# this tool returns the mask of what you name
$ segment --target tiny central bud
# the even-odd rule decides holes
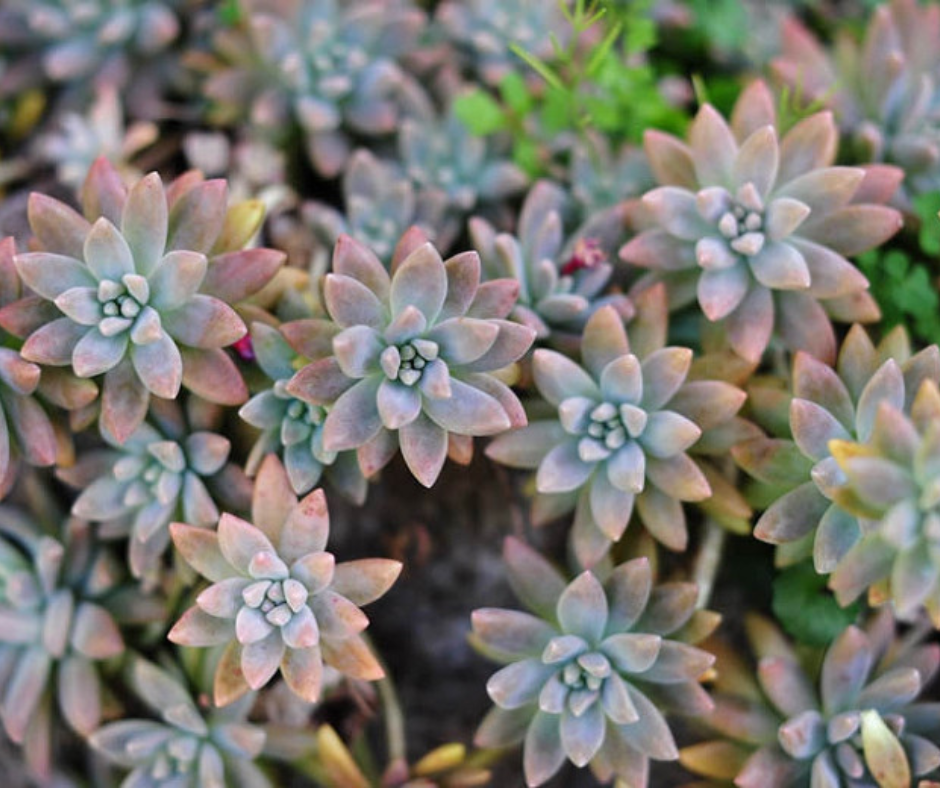
[[[589,415],[589,422],[586,429],[587,435],[579,444],[579,455],[583,461],[588,462],[605,460],[613,452],[624,446],[629,439],[638,437],[645,428],[648,414],[639,407],[628,404],[617,405],[609,402],[603,402],[596,406]]]
[[[415,339],[401,345],[387,347],[380,357],[380,362],[387,377],[391,380],[396,380],[408,386],[412,386],[420,380],[427,365],[438,357],[439,347],[435,342],[425,339]]]
[[[726,240],[733,251],[746,257],[753,257],[762,250],[766,242],[764,231],[764,205],[758,191],[752,183],[747,183],[738,190],[737,198],[720,217],[717,224],[718,231]]]
[[[148,303],[150,295],[149,284],[145,278],[136,274],[125,274],[120,281],[102,280],[98,283],[97,298],[101,305],[103,317],[99,324],[99,330],[106,336],[114,336],[131,328],[144,307]]]
[[[579,656],[563,668],[561,676],[562,681],[575,696],[580,696],[580,700],[577,705],[584,703],[590,705],[591,699],[590,694],[598,691],[602,688],[604,681],[612,672],[611,665],[605,656],[596,652],[589,652]]]
[[[570,259],[562,266],[561,271],[562,276],[570,276],[582,269],[592,269],[608,260],[607,254],[601,247],[598,238],[580,238],[576,243]]]
[[[245,336],[233,343],[232,348],[242,361],[251,362],[256,358],[251,337],[247,333]]]

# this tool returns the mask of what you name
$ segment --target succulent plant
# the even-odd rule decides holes
[[[493,208],[500,202],[521,192],[529,180],[521,169],[511,162],[500,146],[499,138],[474,136],[452,111],[440,118],[426,117],[406,118],[400,125],[398,140],[399,157],[406,175],[421,193],[428,194],[428,199],[438,200],[446,205],[447,219],[456,224],[458,232],[464,219],[470,212]],[[445,221],[441,231],[446,238],[455,235],[455,229]]]
[[[366,680],[380,679],[385,673],[361,636],[369,621],[358,607],[381,597],[397,578],[402,564],[388,559],[365,559],[337,564],[333,555],[325,550],[330,528],[324,493],[318,489],[297,501],[283,466],[275,455],[268,455],[258,472],[252,504],[252,524],[224,512],[215,531],[183,523],[171,524],[173,543],[190,565],[213,583],[197,596],[195,604],[176,623],[167,637],[183,646],[211,646],[228,644],[215,672],[214,697],[217,705],[226,705],[249,690],[264,687],[279,669],[291,691],[310,703],[319,699],[324,662],[350,677]]]
[[[479,727],[475,741],[480,747],[505,746],[524,740],[524,764],[527,786],[539,786],[553,776],[567,759],[579,767],[590,765],[599,780],[607,782],[615,776],[629,785],[644,788],[648,783],[649,760],[675,760],[679,753],[661,708],[679,708],[685,714],[703,714],[713,707],[700,682],[715,658],[695,645],[719,624],[717,614],[696,609],[697,589],[693,584],[675,583],[654,586],[648,559],[636,559],[615,567],[604,583],[588,570],[569,583],[542,556],[520,542],[509,537],[503,550],[512,586],[531,612],[486,608],[473,611],[473,642],[485,655],[506,665],[487,682],[487,691],[495,705]]]
[[[9,94],[35,84],[43,77],[53,82],[74,83],[96,77],[99,82],[113,84],[126,79],[129,61],[150,58],[163,50],[177,38],[180,26],[174,7],[177,0],[92,0],[78,4],[67,0],[9,0],[0,11],[0,49],[19,57],[11,58],[9,66],[0,79],[0,95]]]
[[[466,69],[475,73],[486,83],[495,86],[509,73],[518,70],[522,62],[511,50],[514,45],[548,61],[554,57],[553,38],[560,44],[565,41],[568,28],[559,3],[536,0],[519,0],[513,3],[501,3],[496,0],[447,0],[438,6],[435,19],[446,37],[457,46],[458,52],[464,56]]]
[[[391,277],[371,250],[347,236],[341,236],[334,250],[333,270],[324,283],[325,305],[333,322],[309,320],[296,330],[295,349],[307,344],[315,349],[303,354],[314,358],[317,345],[328,347],[328,355],[302,368],[287,386],[287,392],[311,404],[328,406],[323,428],[323,447],[328,451],[359,449],[359,463],[366,478],[389,462],[399,444],[408,467],[417,480],[429,488],[437,478],[447,456],[449,444],[469,436],[492,435],[525,423],[525,413],[512,391],[492,373],[514,363],[527,351],[535,336],[532,329],[503,319],[511,310],[518,292],[517,281],[502,279],[480,284],[480,259],[474,251],[456,255],[445,262],[418,231],[407,233],[397,246]]]
[[[165,421],[161,424],[143,423],[121,444],[105,431],[101,433],[113,451],[86,452],[73,467],[60,470],[59,477],[83,489],[72,507],[72,515],[103,524],[100,532],[108,537],[129,536],[128,561],[134,577],[150,579],[156,575],[159,560],[170,543],[168,527],[171,521],[181,519],[201,527],[212,527],[219,519],[219,510],[210,487],[216,495],[223,491],[228,481],[230,489],[236,486],[232,477],[235,470],[229,461],[231,445],[227,438],[196,425],[178,424],[175,429]]]
[[[253,397],[240,409],[239,414],[243,420],[262,430],[249,455],[245,471],[250,475],[255,475],[266,455],[271,452],[280,453],[294,493],[300,495],[310,492],[319,482],[324,473],[331,483],[349,499],[361,505],[366,498],[367,484],[360,470],[355,453],[328,451],[323,447],[323,428],[328,409],[299,399],[287,392],[287,385],[300,366],[308,361],[294,351],[277,329],[261,323],[253,323],[251,337],[257,363],[268,379],[268,386]]]
[[[885,161],[900,166],[906,172],[905,189],[907,196],[940,189],[940,56],[935,45],[940,33],[940,10],[934,3],[919,4],[914,0],[893,0],[875,8],[861,43],[846,30],[839,31],[830,52],[793,16],[786,21],[781,40],[782,54],[771,63],[776,76],[794,91],[800,100],[833,108],[844,134],[851,140],[850,153],[859,161]]]
[[[777,562],[790,563],[812,553],[817,573],[831,575],[829,584],[844,605],[890,573],[892,561],[900,548],[902,573],[917,566],[905,579],[899,579],[895,599],[907,615],[931,592],[922,565],[930,551],[916,557],[908,552],[913,540],[930,539],[930,524],[898,516],[894,532],[890,522],[862,503],[884,485],[865,491],[861,500],[854,499],[851,480],[843,466],[860,445],[878,467],[888,458],[911,462],[918,433],[909,420],[915,402],[928,403],[932,392],[923,386],[940,382],[940,350],[934,345],[912,355],[905,332],[896,329],[876,348],[861,327],[853,326],[842,346],[835,370],[805,353],[796,354],[788,421],[793,440],[784,437],[754,438],[735,447],[732,452],[739,464],[757,479],[775,487],[775,498],[757,522],[755,537],[783,546]],[[923,501],[923,514],[930,515],[929,495]],[[918,411],[918,429],[924,430],[926,423]],[[896,489],[901,496],[910,491],[909,485]],[[896,473],[884,483],[900,483]],[[782,400],[778,408],[782,411],[788,405]]]
[[[621,293],[604,294],[613,273],[613,265],[608,261],[621,240],[625,224],[625,213],[621,210],[606,211],[594,220],[590,220],[566,240],[563,225],[567,200],[564,191],[551,181],[538,181],[529,192],[522,207],[516,234],[500,233],[486,220],[479,218],[470,219],[470,234],[474,246],[480,254],[486,278],[505,277],[519,281],[519,299],[510,317],[534,329],[539,340],[556,339],[565,334],[580,333],[587,319],[598,307],[610,303],[625,321],[634,315],[633,304]]]
[[[570,167],[570,191],[581,217],[585,219],[605,210],[616,209],[626,200],[636,198],[653,188],[656,184],[643,150],[637,146],[624,145],[615,154],[605,137],[593,136],[586,140],[580,140],[572,147]]]
[[[703,105],[690,128],[688,144],[660,131],[646,131],[645,146],[653,172],[661,186],[643,196],[644,230],[620,250],[623,260],[651,269],[650,279],[666,281],[675,307],[696,299],[707,321],[723,321],[731,349],[749,361],[758,361],[774,335],[792,350],[803,349],[829,361],[835,353],[835,335],[829,319],[868,322],[880,316],[876,304],[867,292],[867,279],[845,258],[879,245],[901,228],[900,213],[882,204],[892,196],[902,175],[899,169],[883,166],[860,169],[833,166],[839,137],[830,113],[817,113],[799,122],[778,140],[774,103],[766,86],[759,80],[746,89],[735,105],[730,126],[711,105]]]
[[[37,390],[41,373],[38,366],[22,359],[17,351],[3,346],[0,350],[0,497],[6,495],[16,478],[17,457],[22,456],[30,464],[36,466],[49,466],[55,463],[57,456],[56,432],[46,412],[33,396]],[[15,245],[13,238],[0,239],[0,306],[13,302],[19,297],[20,289],[14,263]]]
[[[827,489],[842,510],[859,518],[862,535],[834,570],[831,585],[840,601],[846,604],[874,585],[886,585],[879,595],[891,597],[899,617],[912,620],[925,605],[936,627],[940,627],[940,551],[940,512],[935,492],[938,482],[934,459],[940,434],[940,391],[936,380],[927,378],[917,388],[908,416],[896,390],[887,392],[878,407],[869,439],[860,442],[831,440],[830,449],[843,476]]]
[[[233,123],[246,120],[260,130],[279,133],[290,118],[296,119],[306,137],[307,152],[313,165],[326,177],[338,176],[351,150],[349,134],[384,136],[396,131],[402,112],[413,103],[425,104],[420,89],[397,64],[397,59],[414,47],[425,16],[416,8],[405,3],[391,5],[373,0],[344,5],[334,0],[252,0],[244,4],[242,29],[223,29],[214,37],[216,60],[206,65],[210,75],[203,90],[214,106],[210,116],[217,122]]]
[[[533,517],[538,524],[575,509],[571,540],[579,562],[588,567],[600,560],[612,544],[622,537],[635,508],[646,528],[656,539],[673,550],[685,550],[688,537],[682,501],[703,501],[712,495],[712,488],[701,467],[686,453],[707,430],[730,420],[744,403],[744,391],[721,381],[687,381],[693,351],[680,347],[662,347],[663,341],[650,342],[646,337],[632,349],[620,316],[611,305],[598,309],[585,325],[581,347],[583,367],[554,350],[536,349],[532,365],[537,390],[557,412],[554,419],[539,421],[499,437],[486,448],[487,457],[513,467],[536,469],[535,485],[537,493]]]
[[[309,202],[303,206],[304,219],[322,242],[332,249],[341,234],[347,234],[371,249],[384,264],[390,263],[398,240],[410,227],[417,226],[441,248],[447,248],[453,238],[437,238],[437,229],[443,225],[444,197],[442,193],[417,190],[393,163],[381,161],[366,149],[359,149],[351,157],[344,172],[342,181],[344,210],[340,211],[325,203]]]
[[[938,646],[897,638],[893,618],[887,612],[874,618],[865,630],[851,625],[834,640],[819,663],[804,658],[767,620],[752,616],[745,626],[757,660],[756,677],[742,658],[719,649],[713,712],[702,719],[709,728],[722,737],[682,749],[681,760],[686,769],[740,788],[807,788],[818,785],[836,788],[900,788],[913,785],[940,766],[940,749],[929,737],[935,736],[937,704],[915,702],[936,672],[940,659]]]
[[[94,540],[88,524],[74,519],[65,522],[62,541],[44,534],[41,528],[20,510],[5,506],[0,508],[0,686],[2,690],[0,717],[8,738],[22,745],[27,762],[40,779],[50,776],[52,723],[60,718],[81,735],[88,735],[99,725],[102,714],[101,684],[96,663],[122,654],[125,647],[118,621],[153,619],[155,607],[130,589],[116,596],[122,575],[119,563]],[[53,694],[60,714],[52,708]]]
[[[232,786],[236,788],[270,788],[271,782],[254,762],[266,744],[266,729],[245,721],[253,697],[249,695],[241,702],[224,709],[213,709],[208,713],[203,713],[179,679],[156,665],[136,655],[129,670],[131,686],[146,705],[160,716],[161,721],[131,718],[109,723],[94,732],[89,739],[91,746],[109,761],[131,771],[122,783],[122,788],[145,785],[161,788],[197,788],[204,786]]]
[[[128,438],[144,419],[151,396],[175,399],[182,385],[200,396],[224,404],[241,404],[248,393],[234,363],[222,349],[246,334],[244,323],[230,305],[263,287],[284,259],[281,253],[263,249],[238,251],[254,233],[261,216],[258,206],[245,203],[228,208],[224,181],[202,181],[198,174],[184,176],[166,189],[157,173],[151,173],[127,191],[113,166],[99,158],[82,190],[86,218],[56,200],[34,192],[29,201],[29,221],[42,250],[19,255],[14,259],[22,282],[37,294],[5,307],[0,322],[15,334],[28,336],[21,352],[24,359],[43,365],[68,367],[79,379],[103,376],[101,425],[120,442]]]
[[[77,191],[81,187],[95,161],[103,156],[113,163],[126,183],[136,182],[143,174],[132,165],[134,157],[157,140],[158,128],[153,122],[139,121],[127,126],[117,90],[112,86],[99,88],[92,103],[85,114],[74,111],[62,112],[55,127],[41,136],[36,143],[39,158],[55,167],[58,181]]]

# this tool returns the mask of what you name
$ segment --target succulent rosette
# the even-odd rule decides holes
[[[204,429],[166,429],[144,422],[121,444],[106,432],[102,434],[112,450],[86,453],[74,467],[59,470],[60,478],[83,489],[71,508],[73,515],[102,524],[101,534],[108,537],[129,536],[128,561],[134,577],[151,579],[170,541],[168,526],[172,520],[181,519],[202,527],[210,527],[217,522],[220,513],[215,498],[232,479],[234,468],[229,461],[231,443],[226,437]]]
[[[329,205],[317,202],[307,202],[303,208],[304,220],[314,231],[319,239],[331,249],[342,234],[347,234],[370,248],[385,264],[390,262],[399,239],[411,226],[417,226],[442,248],[449,246],[450,238],[438,238],[435,233],[442,223],[445,206],[444,195],[438,191],[417,190],[394,163],[380,160],[366,149],[359,149],[351,156],[342,178],[344,211],[339,211]]]
[[[585,218],[609,210],[621,210],[617,207],[626,200],[636,198],[656,186],[655,182],[642,147],[626,144],[614,151],[606,138],[598,135],[576,143],[571,150],[569,187],[580,215]]]
[[[563,12],[559,6],[534,0],[522,0],[509,4],[491,0],[469,0],[465,2],[448,0],[437,7],[435,20],[446,37],[456,45],[456,51],[462,55],[468,68],[478,72],[483,81],[495,87],[507,73],[515,72],[520,61],[512,49],[513,44],[541,58],[550,59],[555,55],[552,45],[552,39],[560,43],[566,40],[568,32]]]
[[[936,627],[940,627],[940,484],[937,460],[940,455],[940,393],[937,380],[928,378],[921,383],[908,410],[897,386],[887,392],[878,406],[868,441],[830,440],[830,449],[842,475],[827,492],[841,509],[859,519],[862,534],[834,571],[830,583],[840,602],[846,604],[874,585],[875,598],[891,598],[899,617],[913,620],[925,605]]]
[[[935,744],[937,703],[916,702],[940,666],[940,648],[898,636],[892,616],[886,612],[873,618],[866,628],[847,627],[822,654],[813,653],[811,660],[799,651],[768,621],[753,616],[745,624],[757,664],[755,676],[747,661],[725,648],[718,649],[713,712],[702,718],[708,729],[722,737],[684,748],[679,756],[684,767],[721,785],[732,784],[738,788],[807,788],[826,785],[834,788],[903,788],[917,784],[940,767],[940,748]]]
[[[328,406],[323,426],[323,447],[328,451],[359,450],[360,467],[367,478],[386,464],[400,445],[405,462],[418,481],[429,487],[435,482],[454,441],[468,442],[471,436],[492,435],[525,423],[525,414],[514,393],[492,373],[513,364],[528,350],[534,338],[534,330],[505,319],[515,302],[519,283],[504,278],[480,284],[481,264],[475,251],[456,255],[445,262],[419,232],[408,233],[398,245],[391,277],[372,251],[345,235],[335,247],[332,273],[325,278],[324,299],[331,321],[310,320],[292,331],[294,347],[312,346],[304,355],[314,358],[318,347],[329,347],[330,354],[302,368],[287,386],[287,392],[311,404]]]
[[[360,470],[355,453],[328,451],[323,447],[323,428],[327,413],[327,408],[298,399],[287,391],[287,386],[299,367],[309,361],[295,351],[276,328],[256,322],[251,329],[252,345],[258,365],[267,377],[268,386],[253,396],[238,412],[243,420],[262,430],[249,455],[246,466],[247,474],[254,476],[267,454],[272,452],[281,454],[294,493],[301,495],[311,491],[324,476],[349,499],[361,505],[366,497],[367,483]]]
[[[674,308],[696,299],[707,321],[722,321],[731,349],[749,361],[758,361],[774,336],[791,350],[803,349],[829,361],[835,354],[835,336],[830,320],[865,322],[879,318],[879,309],[867,291],[868,281],[846,258],[877,246],[901,229],[901,214],[882,204],[894,194],[902,172],[884,165],[865,169],[834,166],[839,134],[829,112],[807,116],[778,139],[776,114],[772,97],[763,82],[754,82],[738,99],[729,125],[711,105],[702,106],[690,128],[688,143],[658,131],[646,131],[645,148],[659,186],[643,196],[640,223],[644,230],[620,250],[622,260],[651,269],[647,280],[666,281]]]
[[[506,665],[489,679],[486,690],[496,705],[483,721],[474,739],[480,747],[502,747],[523,741],[525,777],[530,788],[545,783],[568,760],[580,768],[589,765],[599,780],[607,783],[614,777],[638,788],[648,786],[649,760],[675,760],[679,753],[662,709],[669,708],[693,715],[710,711],[713,703],[699,683],[715,658],[695,645],[719,624],[718,614],[696,609],[697,589],[693,584],[675,583],[654,586],[648,559],[639,558],[614,568],[604,584],[588,570],[569,583],[543,557],[512,537],[503,549],[511,582],[517,594],[531,612],[488,608],[473,611],[473,642],[487,656]]]
[[[523,204],[516,234],[499,233],[487,220],[477,217],[470,220],[470,233],[473,244],[481,256],[487,278],[503,277],[514,278],[519,282],[519,297],[511,318],[534,329],[539,339],[559,338],[552,333],[579,333],[588,317],[600,306],[610,303],[626,321],[634,315],[633,305],[624,294],[606,292],[614,269],[610,259],[624,232],[625,212],[616,210],[604,212],[578,229],[569,239],[565,239],[564,222],[568,200],[564,191],[554,183],[542,180],[530,190]]]
[[[3,505],[0,510],[0,715],[7,737],[23,746],[30,769],[42,779],[48,778],[51,771],[53,720],[62,719],[79,734],[87,736],[101,723],[103,702],[97,663],[122,654],[126,648],[119,624],[150,622],[164,614],[160,607],[131,589],[121,589],[122,572],[119,562],[93,539],[88,524],[72,519],[65,523],[62,540],[43,535],[41,527],[20,510]],[[61,715],[52,710],[55,702]]]
[[[456,236],[462,228],[465,217],[473,211],[496,210],[503,201],[520,193],[529,181],[527,175],[512,162],[502,138],[474,136],[452,110],[440,118],[424,115],[406,118],[400,125],[398,137],[398,154],[404,172],[420,192],[442,203],[447,208],[441,231],[445,238]]]
[[[128,78],[128,61],[150,59],[164,50],[177,38],[181,24],[174,10],[177,0],[98,0],[77,4],[63,0],[9,0],[0,11],[0,49],[14,56],[0,81],[0,95],[8,95],[38,82],[42,76],[54,82],[73,83],[96,76],[102,81],[113,83]]]
[[[197,596],[196,603],[176,623],[167,637],[181,645],[205,647],[228,644],[215,672],[214,697],[217,705],[226,705],[251,689],[261,689],[279,670],[293,693],[312,703],[320,698],[324,662],[353,679],[376,680],[385,673],[361,636],[369,621],[359,608],[383,595],[397,578],[402,564],[388,559],[365,559],[340,563],[326,550],[329,522],[324,493],[318,489],[298,501],[278,457],[269,455],[258,473],[252,505],[252,524],[224,512],[215,531],[178,522],[170,526],[174,544],[189,564],[212,583]]]
[[[128,190],[109,162],[100,158],[90,173],[83,191],[84,217],[59,201],[34,193],[29,200],[29,220],[41,250],[17,255],[14,261],[23,283],[36,294],[4,307],[0,320],[11,332],[28,337],[21,351],[23,358],[44,366],[67,367],[79,378],[103,377],[100,419],[104,428],[121,442],[144,420],[151,396],[174,399],[182,387],[220,404],[241,404],[248,394],[237,368],[222,348],[245,336],[246,327],[230,305],[263,287],[284,259],[282,254],[265,249],[237,251],[254,233],[261,216],[251,202],[227,208],[225,181],[203,181],[197,173],[187,174],[166,189],[157,173],[149,174]]]
[[[536,469],[535,484],[537,492],[533,516],[538,524],[575,509],[571,538],[576,556],[584,566],[592,566],[622,537],[635,508],[646,528],[656,539],[673,550],[685,550],[688,536],[682,501],[703,502],[712,495],[712,487],[702,468],[687,452],[702,437],[703,429],[717,428],[732,419],[745,400],[745,392],[723,381],[686,381],[693,360],[690,348],[662,346],[666,333],[657,341],[645,335],[633,349],[620,316],[611,305],[596,311],[585,326],[581,344],[582,366],[556,351],[536,349],[532,365],[536,389],[556,411],[554,419],[531,422],[528,426],[497,438],[487,447],[486,456],[513,467]]]
[[[934,3],[919,4],[914,0],[892,0],[875,8],[861,42],[845,30],[838,31],[832,50],[827,50],[794,16],[786,21],[781,39],[781,54],[771,64],[775,75],[803,101],[833,108],[842,131],[850,141],[849,152],[859,161],[885,161],[900,166],[905,172],[904,192],[906,197],[940,189],[940,55],[935,44],[940,35],[940,10]]]
[[[16,478],[17,458],[22,456],[29,464],[40,467],[53,465],[57,458],[57,436],[50,418],[34,396],[39,386],[41,371],[37,365],[24,360],[17,351],[9,347],[0,347],[0,498],[8,493]],[[13,261],[16,250],[13,237],[0,240],[0,306],[18,300],[20,293],[20,284]]]
[[[404,113],[425,108],[426,100],[419,86],[400,67],[397,59],[414,49],[425,18],[420,9],[406,3],[389,4],[372,0],[347,5],[334,0],[251,0],[244,4],[242,28],[220,30],[214,37],[215,55],[204,64],[209,76],[203,89],[213,105],[210,113],[214,121],[232,124],[245,120],[260,131],[281,135],[287,121],[295,118],[305,136],[307,153],[313,166],[327,178],[340,174],[352,149],[351,134],[379,137],[394,133]]]
[[[898,481],[896,473],[858,498],[844,466],[862,445],[865,453],[889,465],[893,459],[914,461],[917,430],[910,421],[914,401],[930,402],[924,382],[940,383],[940,350],[934,345],[912,355],[906,335],[900,330],[890,333],[877,348],[860,326],[854,326],[844,341],[835,369],[804,353],[798,353],[793,366],[792,400],[779,399],[778,415],[766,414],[779,422],[788,410],[790,436],[754,438],[733,448],[733,457],[748,473],[769,486],[771,503],[755,525],[755,537],[780,545],[777,563],[790,563],[812,554],[817,573],[831,575],[829,584],[844,605],[889,574],[898,549],[930,536],[930,527],[919,528],[920,518],[898,518],[892,542],[877,535],[884,527],[877,512],[862,502],[870,495],[888,495],[884,487]],[[923,602],[931,588],[920,557],[916,558],[919,571],[901,579],[896,600],[908,614],[914,601]],[[909,465],[905,484],[895,491],[900,502],[916,483]],[[927,497],[922,511],[925,516],[931,512]],[[888,534],[892,533],[891,519],[886,519]],[[900,565],[916,560],[910,555]],[[918,420],[921,430],[927,422]]]
[[[161,721],[131,718],[109,723],[96,730],[89,738],[90,745],[109,761],[130,771],[121,784],[125,788],[144,784],[156,788],[200,788],[204,786],[232,786],[236,788],[270,788],[271,782],[253,761],[263,750],[267,737],[265,729],[245,721],[254,697],[249,695],[240,702],[222,709],[213,709],[207,714],[201,711],[180,678],[142,658],[135,657],[129,670],[131,686],[144,703],[161,717]]]
[[[111,85],[97,89],[93,102],[84,113],[76,111],[64,112],[55,126],[37,139],[35,147],[38,157],[55,168],[58,181],[77,191],[81,187],[95,161],[103,155],[112,162],[128,183],[136,182],[143,174],[132,165],[134,157],[158,139],[158,128],[154,122],[139,121],[126,125],[125,114],[116,88]]]

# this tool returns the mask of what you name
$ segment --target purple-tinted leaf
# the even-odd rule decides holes
[[[355,279],[337,274],[329,274],[324,281],[324,299],[330,315],[337,324],[344,328],[356,325],[365,325],[376,329],[381,328],[385,320],[385,309],[382,303],[370,289]]]
[[[208,349],[184,347],[180,349],[183,362],[183,385],[192,392],[211,402],[224,405],[240,405],[248,399],[248,390],[234,362],[223,350],[216,348]]]
[[[90,223],[71,208],[59,201],[42,194],[34,192],[29,195],[28,216],[30,227],[46,251],[78,259],[82,257],[85,239],[91,228]]]
[[[426,487],[431,487],[437,479],[447,456],[447,431],[422,414],[416,419],[400,429],[399,439],[403,458],[416,479]]]
[[[132,345],[130,354],[134,369],[147,390],[156,396],[168,399],[175,399],[179,392],[183,377],[183,362],[178,347],[165,332],[161,332],[160,337],[157,341],[144,345]]]
[[[46,299],[53,300],[69,289],[77,287],[97,287],[97,282],[87,267],[75,258],[47,252],[33,252],[15,256],[15,264],[24,284]]]
[[[261,248],[236,251],[230,252],[213,257],[202,283],[201,291],[230,304],[234,304],[246,299],[258,292],[272,280],[284,263],[286,258],[283,252],[272,249]]]
[[[166,197],[160,177],[156,172],[149,174],[136,183],[128,193],[121,220],[121,231],[133,254],[136,270],[146,276],[155,268],[163,255],[167,239],[168,221],[168,210]]]

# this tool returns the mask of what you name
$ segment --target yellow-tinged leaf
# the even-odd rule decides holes
[[[459,766],[466,756],[466,747],[459,743],[447,743],[433,750],[420,759],[414,766],[413,770],[414,776],[427,776]]]
[[[932,421],[940,417],[940,392],[936,383],[930,379],[926,379],[921,384],[915,396],[911,409],[911,414],[915,424],[923,428]]]
[[[24,93],[16,102],[13,115],[8,127],[8,131],[13,139],[18,140],[23,138],[30,133],[39,121],[46,107],[46,96],[42,91],[35,89]]]
[[[241,668],[242,647],[238,640],[232,640],[225,649],[216,669],[213,687],[213,696],[215,705],[221,707],[230,704],[250,690]]]
[[[748,639],[752,646],[756,657],[760,659],[775,657],[781,657],[798,662],[797,656],[787,639],[776,625],[769,619],[756,614],[747,614],[745,618],[745,628]]]
[[[708,777],[721,780],[733,780],[738,774],[751,753],[747,748],[728,741],[712,741],[686,747],[680,750],[679,761],[684,767],[697,774]]]
[[[868,710],[861,713],[861,735],[865,761],[870,771],[880,788],[909,788],[912,778],[909,764],[903,748],[900,742],[875,709]]]
[[[836,489],[830,492],[831,500],[847,512],[857,517],[877,520],[883,515],[882,511],[863,502],[855,490],[848,486],[844,486]]]
[[[369,788],[368,781],[353,759],[349,751],[339,736],[331,726],[324,724],[317,729],[316,734],[318,749],[318,758],[327,772],[331,788]]]
[[[449,775],[447,779],[449,788],[476,788],[483,786],[491,785],[492,773],[486,769],[481,769],[473,768],[471,769],[462,769],[457,773],[453,775]]]
[[[244,248],[259,230],[264,219],[265,213],[264,203],[258,199],[251,199],[232,205],[227,212],[222,230],[213,248],[213,253],[219,253],[237,250]]]
[[[866,444],[836,439],[831,439],[828,444],[829,451],[843,469],[845,468],[845,463],[849,460],[857,457],[874,456],[878,456],[877,450]]]
[[[868,592],[868,601],[870,606],[875,607],[879,607],[888,602],[891,598],[889,578],[884,578],[870,585]]]
[[[934,596],[926,600],[924,604],[929,617],[935,628],[940,630],[940,601]]]

